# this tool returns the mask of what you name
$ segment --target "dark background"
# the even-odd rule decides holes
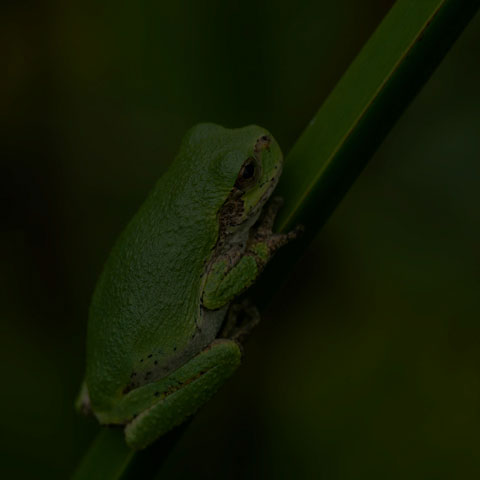
[[[198,121],[212,121],[233,127],[255,122],[270,129],[286,153],[393,2],[384,0],[210,1],[14,1],[1,3],[0,46],[6,70],[0,77],[0,170],[2,213],[0,244],[0,363],[2,383],[0,399],[0,476],[4,478],[67,478],[95,434],[97,425],[74,414],[73,401],[82,378],[87,311],[94,284],[113,241],[174,156],[183,132]],[[402,118],[294,271],[248,344],[243,367],[216,397],[198,414],[168,460],[162,478],[222,478],[429,479],[476,478],[480,473],[480,296],[480,124],[480,17],[476,17]]]

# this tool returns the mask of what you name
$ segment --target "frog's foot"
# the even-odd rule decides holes
[[[259,254],[260,260],[265,262],[280,248],[296,238],[302,233],[304,228],[300,225],[296,227],[291,231],[287,233],[273,233],[273,225],[279,210],[283,204],[283,199],[280,197],[274,197],[268,204],[262,217],[260,218],[258,226],[254,231],[252,236],[249,241],[249,249],[255,254]]]
[[[276,217],[278,213],[284,202],[282,197],[276,197],[272,198],[268,203],[259,221],[259,225],[257,229],[257,233],[261,236],[267,237],[272,234],[273,225]]]
[[[227,259],[220,257],[211,268],[206,279],[202,299],[203,307],[210,310],[217,310],[229,303],[252,284],[276,251],[291,240],[295,239],[304,228],[300,226],[287,234],[273,233],[272,229],[275,217],[282,203],[281,198],[274,198],[267,206],[264,214],[252,229],[248,240],[245,253],[233,267]]]
[[[255,327],[260,321],[260,315],[257,308],[247,299],[245,299],[241,302],[232,304],[228,311],[224,325],[220,333],[220,338],[228,338],[242,345]]]

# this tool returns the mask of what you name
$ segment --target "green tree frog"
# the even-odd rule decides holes
[[[107,260],[94,292],[89,313],[86,376],[77,404],[83,411],[92,411],[101,424],[124,426],[127,445],[135,449],[142,449],[193,414],[229,378],[240,363],[242,328],[233,329],[228,335],[222,335],[229,307],[233,300],[253,283],[276,249],[295,237],[296,233],[274,234],[271,227],[280,202],[269,202],[270,208],[263,208],[273,191],[281,174],[283,158],[280,148],[269,132],[257,126],[229,130],[215,124],[200,124],[189,131],[183,140],[178,155],[116,242]]]

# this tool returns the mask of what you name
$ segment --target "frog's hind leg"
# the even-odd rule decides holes
[[[126,442],[131,448],[140,449],[145,447],[174,427],[180,424],[199,409],[220,387],[232,374],[240,364],[241,356],[240,348],[235,341],[224,339],[214,340],[211,345],[165,379],[149,385],[148,389],[153,395],[158,400],[128,423],[125,429]]]
[[[220,333],[219,337],[231,339],[242,345],[247,338],[260,321],[260,314],[258,310],[249,299],[242,300],[244,301],[232,303],[227,313],[225,322]]]

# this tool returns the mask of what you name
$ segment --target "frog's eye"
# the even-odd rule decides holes
[[[243,165],[237,178],[235,185],[238,189],[245,190],[247,189],[255,184],[259,176],[259,167],[256,160],[251,156]]]

